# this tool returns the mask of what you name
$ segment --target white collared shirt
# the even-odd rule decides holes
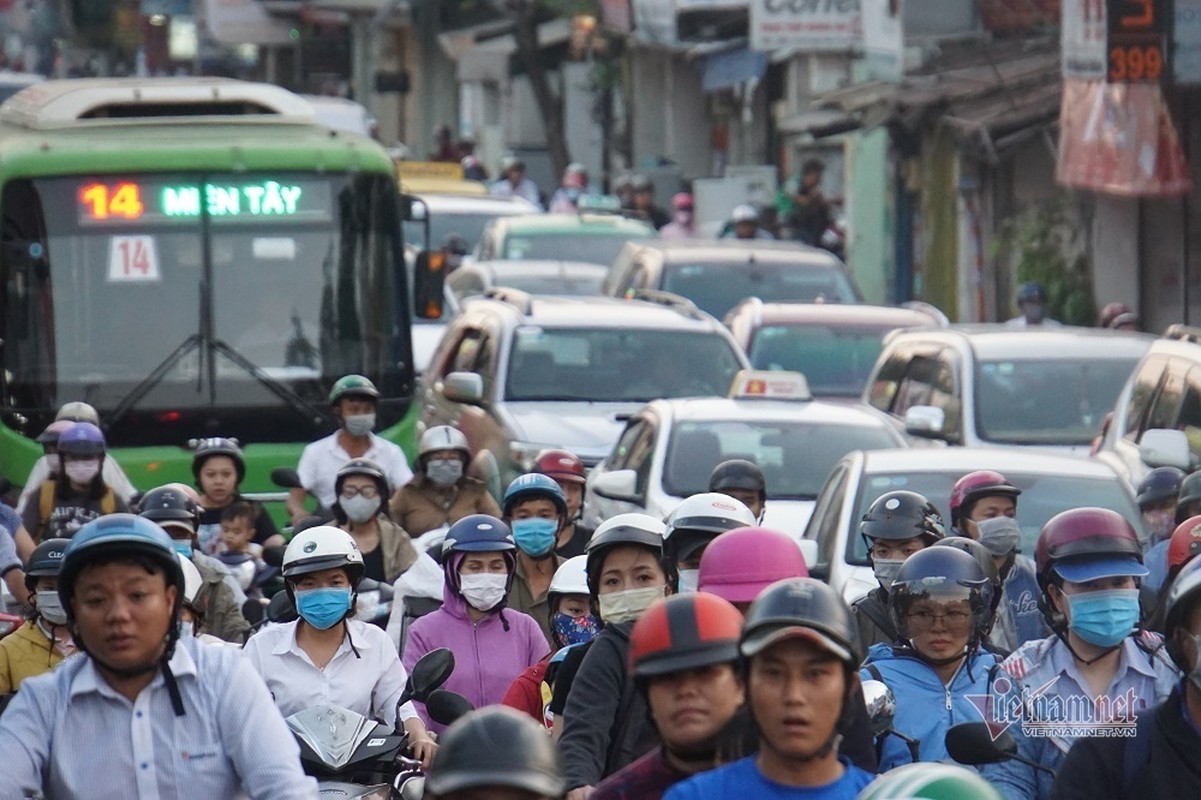
[[[181,797],[226,798],[248,795],[254,798],[317,798],[317,786],[301,769],[298,746],[260,679],[235,651],[181,640],[169,663],[177,684],[186,714],[177,717],[161,671],[132,703],[105,682],[85,653],[64,660],[54,671],[25,681],[0,720],[0,752],[4,753],[0,776],[0,798],[28,797],[39,791],[50,797],[86,797],[90,800],[119,800]]]
[[[303,450],[298,466],[298,473],[302,486],[317,498],[321,505],[328,509],[335,501],[335,481],[337,473],[352,457],[338,443],[338,431],[331,435],[308,444]],[[371,445],[362,457],[375,462],[384,472],[393,491],[409,482],[413,474],[403,450],[394,443],[371,433]]]
[[[379,719],[389,726],[395,726],[396,705],[408,675],[389,636],[380,628],[353,619],[347,621],[349,640],[345,637],[329,663],[320,670],[295,640],[299,621],[268,627],[255,634],[246,644],[243,654],[265,681],[281,713],[285,717],[315,706],[329,704],[349,709],[369,718]],[[400,707],[402,721],[418,716],[411,702]]]

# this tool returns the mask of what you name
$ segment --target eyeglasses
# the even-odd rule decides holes
[[[341,497],[351,498],[359,496],[369,499],[376,499],[379,495],[378,487],[372,486],[357,487],[350,486],[342,488]]]
[[[971,613],[965,610],[953,609],[938,614],[928,610],[913,611],[907,614],[910,630],[915,633],[924,633],[930,631],[940,621],[944,621],[947,630],[953,632],[962,632],[970,628],[972,617]]]

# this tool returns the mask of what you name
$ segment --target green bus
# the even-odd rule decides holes
[[[220,78],[49,80],[21,91],[0,106],[0,474],[20,489],[42,448],[34,441],[65,401],[83,400],[97,408],[112,453],[140,491],[171,481],[192,482],[190,440],[213,436],[236,437],[246,448],[246,493],[271,493],[270,469],[296,465],[303,445],[336,429],[327,401],[329,387],[342,374],[367,375],[381,391],[376,430],[412,455],[416,426],[410,296],[403,264],[402,231],[393,163],[377,142],[317,126],[308,102],[278,87]]]

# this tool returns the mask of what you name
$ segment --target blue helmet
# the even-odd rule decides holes
[[[1037,282],[1027,282],[1020,287],[1017,296],[1017,303],[1020,305],[1025,302],[1034,301],[1046,304],[1047,300],[1047,294],[1043,287]]]
[[[1167,466],[1153,469],[1144,478],[1137,487],[1136,502],[1141,509],[1150,504],[1170,500],[1177,500],[1179,491],[1186,476],[1184,471],[1175,467]]]
[[[456,522],[448,529],[442,547],[444,573],[447,583],[457,594],[460,590],[459,568],[466,554],[476,552],[501,552],[504,556],[508,569],[510,588],[514,577],[516,562],[516,545],[510,529],[502,520],[487,514],[475,514],[463,518]]]
[[[97,426],[88,422],[77,422],[61,433],[57,443],[59,453],[78,455],[101,455],[105,452],[106,444],[103,434]]]
[[[518,477],[511,482],[505,493],[502,504],[502,510],[505,517],[509,517],[514,505],[523,500],[533,497],[544,497],[550,499],[554,504],[561,517],[567,515],[567,504],[565,495],[557,481],[547,475],[539,473],[528,473]]]

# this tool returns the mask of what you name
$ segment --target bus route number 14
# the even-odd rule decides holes
[[[156,282],[161,279],[154,236],[149,235],[131,235],[127,236],[112,236],[110,242],[108,268],[108,281],[113,282]]]

